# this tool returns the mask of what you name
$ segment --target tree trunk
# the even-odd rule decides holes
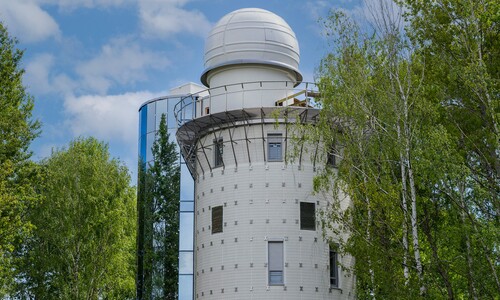
[[[400,150],[400,160],[401,178],[402,182],[401,183],[402,187],[401,196],[402,204],[401,202],[403,213],[403,220],[402,224],[403,228],[402,241],[404,250],[403,259],[403,269],[405,280],[405,285],[408,285],[409,281],[408,256],[409,251],[408,238],[408,231],[407,224],[408,216],[407,195],[406,168],[403,157],[403,154]],[[399,123],[399,119],[397,126],[397,131],[398,141],[402,140],[401,139],[401,129]]]
[[[419,241],[418,234],[417,209],[416,195],[414,179],[413,170],[408,159],[408,174],[410,186],[411,206],[412,213],[411,216],[411,224],[412,230],[413,248],[417,272],[421,283],[420,291],[423,296],[426,292],[426,288],[425,284],[423,280],[423,270],[421,260]],[[407,160],[409,155],[409,150],[407,147]]]
[[[367,239],[370,243],[371,241],[371,237],[370,228],[372,221],[373,217],[372,216],[372,210],[370,201],[369,197],[365,197],[365,199],[367,207],[367,220],[366,233]],[[370,294],[371,295],[373,300],[377,299],[376,298],[375,293],[375,276],[371,260],[372,259],[368,258],[368,262],[370,278],[371,281]],[[366,176],[367,175],[363,174],[363,178],[365,186],[367,186],[367,181]]]

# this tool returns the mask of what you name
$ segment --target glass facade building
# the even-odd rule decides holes
[[[179,300],[189,300],[193,299],[193,250],[194,200],[194,184],[191,176],[182,157],[179,154],[179,161],[181,172],[180,184],[179,251],[179,276],[178,280],[179,288]],[[158,98],[148,101],[141,106],[139,110],[139,162],[143,168],[147,169],[149,164],[152,160],[152,148],[160,123],[162,114],[166,115],[167,124],[170,141],[175,142],[177,124],[174,114],[174,106],[184,97],[181,95],[175,95]],[[149,228],[153,228],[152,224],[144,224],[148,218],[143,217],[148,214],[138,205],[138,242],[137,263],[138,267],[137,282],[137,299],[155,299],[162,294],[161,291],[155,291],[154,284],[152,288],[147,288],[148,283],[157,282],[158,278],[153,277],[160,276],[144,267],[147,254],[144,245],[148,239],[152,239]],[[138,183],[138,201],[147,194],[144,190],[145,186]]]

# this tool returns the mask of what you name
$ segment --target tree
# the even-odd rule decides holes
[[[498,3],[489,1],[417,1],[407,0],[409,26],[405,31],[400,25],[399,16],[392,14],[387,1],[379,1],[380,7],[372,7],[374,25],[373,32],[362,31],[358,24],[339,12],[334,12],[326,22],[327,32],[334,42],[334,49],[322,60],[318,74],[322,108],[320,121],[309,136],[325,144],[325,150],[339,157],[338,171],[327,167],[314,183],[318,192],[330,192],[334,204],[324,215],[324,225],[337,234],[346,231],[348,238],[340,244],[344,251],[354,256],[358,298],[369,298],[494,298],[500,291],[498,277],[498,213],[498,178],[495,167],[499,154],[497,125],[499,108],[498,89]],[[343,194],[347,194],[353,203],[346,211],[339,210]]]
[[[32,228],[26,217],[26,211],[37,199],[32,183],[38,179],[35,165],[29,161],[31,153],[28,149],[29,145],[39,133],[40,124],[36,121],[32,120],[33,98],[27,94],[22,82],[24,71],[20,65],[23,54],[21,50],[15,48],[17,41],[9,35],[4,25],[0,22],[0,170],[0,298],[9,290],[13,282],[15,268],[14,264],[15,258],[14,253],[18,250],[24,238],[28,236]]]
[[[461,247],[467,260],[461,265],[452,265],[468,285],[460,285],[456,282],[455,288],[466,291],[470,298],[480,298],[500,294],[500,272],[498,247],[500,219],[500,67],[500,5],[498,1],[484,0],[475,1],[453,0],[442,0],[430,2],[409,0],[401,2],[408,10],[408,21],[412,29],[410,37],[422,48],[422,54],[432,67],[424,84],[439,93],[443,114],[443,124],[456,141],[454,146],[462,159],[462,176],[454,181],[448,180],[440,187],[459,208],[460,220],[457,224],[464,236],[455,242]]]
[[[149,171],[154,180],[153,197],[153,239],[156,245],[155,253],[155,257],[157,264],[154,268],[154,277],[157,278],[154,282],[154,288],[163,289],[163,295],[157,299],[177,299],[178,291],[178,256],[179,244],[180,178],[179,155],[177,152],[175,143],[169,140],[169,135],[167,131],[166,116],[162,114],[157,138],[152,148],[153,158],[153,162],[150,166]]]
[[[339,11],[331,15],[326,24],[330,34],[334,37],[336,45],[333,52],[322,61],[319,86],[321,93],[322,116],[318,128],[322,140],[327,144],[325,149],[331,149],[334,143],[343,150],[334,154],[341,157],[338,173],[333,173],[328,169],[317,181],[317,187],[321,189],[333,182],[336,186],[331,190],[341,190],[351,197],[352,205],[346,212],[333,207],[328,217],[342,224],[350,236],[343,246],[347,252],[358,258],[364,257],[355,264],[359,295],[363,298],[405,297],[426,292],[423,273],[420,232],[418,227],[419,213],[415,172],[416,155],[422,146],[418,142],[426,133],[426,125],[432,122],[432,118],[422,112],[433,105],[422,100],[418,85],[419,75],[417,71],[422,62],[411,51],[411,45],[401,36],[396,22],[391,15],[383,15],[386,19],[380,24],[389,24],[372,35],[363,33],[357,24]]]
[[[162,114],[157,136],[152,148],[153,160],[146,169],[144,161],[140,163],[138,203],[139,211],[139,226],[140,230],[138,236],[139,259],[138,266],[141,269],[138,276],[138,299],[145,299],[151,295],[152,299],[177,299],[178,291],[179,214],[180,180],[179,154],[177,152],[175,143],[170,141],[167,129],[166,116]]]
[[[30,211],[29,218],[34,226],[33,235],[26,243],[26,250],[20,283],[22,287],[21,294],[38,299],[134,299],[136,214],[135,209],[135,190],[130,185],[128,170],[118,160],[110,158],[107,145],[92,138],[80,138],[70,143],[68,149],[57,150],[47,159],[41,162],[46,180],[37,188],[44,199]]]

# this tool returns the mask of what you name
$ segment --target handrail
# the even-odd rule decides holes
[[[246,101],[252,101],[252,107],[263,107],[282,106],[288,100],[293,99],[299,96],[303,96],[303,99],[298,99],[292,103],[284,106],[299,106],[316,107],[318,102],[314,99],[320,97],[316,83],[303,82],[295,87],[292,81],[252,81],[247,82],[224,85],[206,89],[192,94],[187,95],[181,98],[174,108],[174,115],[179,126],[182,126],[185,122],[201,116],[210,115],[215,112],[213,108],[216,107],[223,110],[231,110],[240,103],[241,108],[248,108]],[[267,98],[283,93],[285,97],[280,96],[275,100]],[[235,99],[240,102],[233,102]]]

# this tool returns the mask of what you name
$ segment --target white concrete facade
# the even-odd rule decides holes
[[[318,222],[315,230],[300,230],[300,202],[314,203],[317,212],[327,206],[326,200],[312,193],[312,182],[316,172],[309,154],[304,157],[300,165],[283,161],[263,162],[264,153],[267,149],[267,140],[262,140],[262,127],[265,133],[285,133],[284,126],[254,124],[247,129],[247,136],[252,140],[250,152],[252,164],[248,163],[246,146],[243,142],[233,145],[236,156],[235,161],[230,144],[229,130],[234,139],[244,140],[244,127],[232,128],[214,132],[203,137],[199,146],[211,144],[206,156],[213,157],[213,143],[204,143],[211,140],[222,138],[224,142],[224,167],[217,168],[198,177],[195,182],[195,292],[197,299],[355,299],[352,290],[353,279],[339,269],[340,282],[337,288],[331,288],[330,284],[329,245],[324,239]],[[284,253],[284,284],[274,285],[269,284],[268,255],[268,241],[283,241]],[[223,232],[211,233],[211,209],[217,206],[223,206]],[[349,258],[339,258],[339,264],[350,265]],[[208,169],[208,162],[202,162],[204,169]]]

